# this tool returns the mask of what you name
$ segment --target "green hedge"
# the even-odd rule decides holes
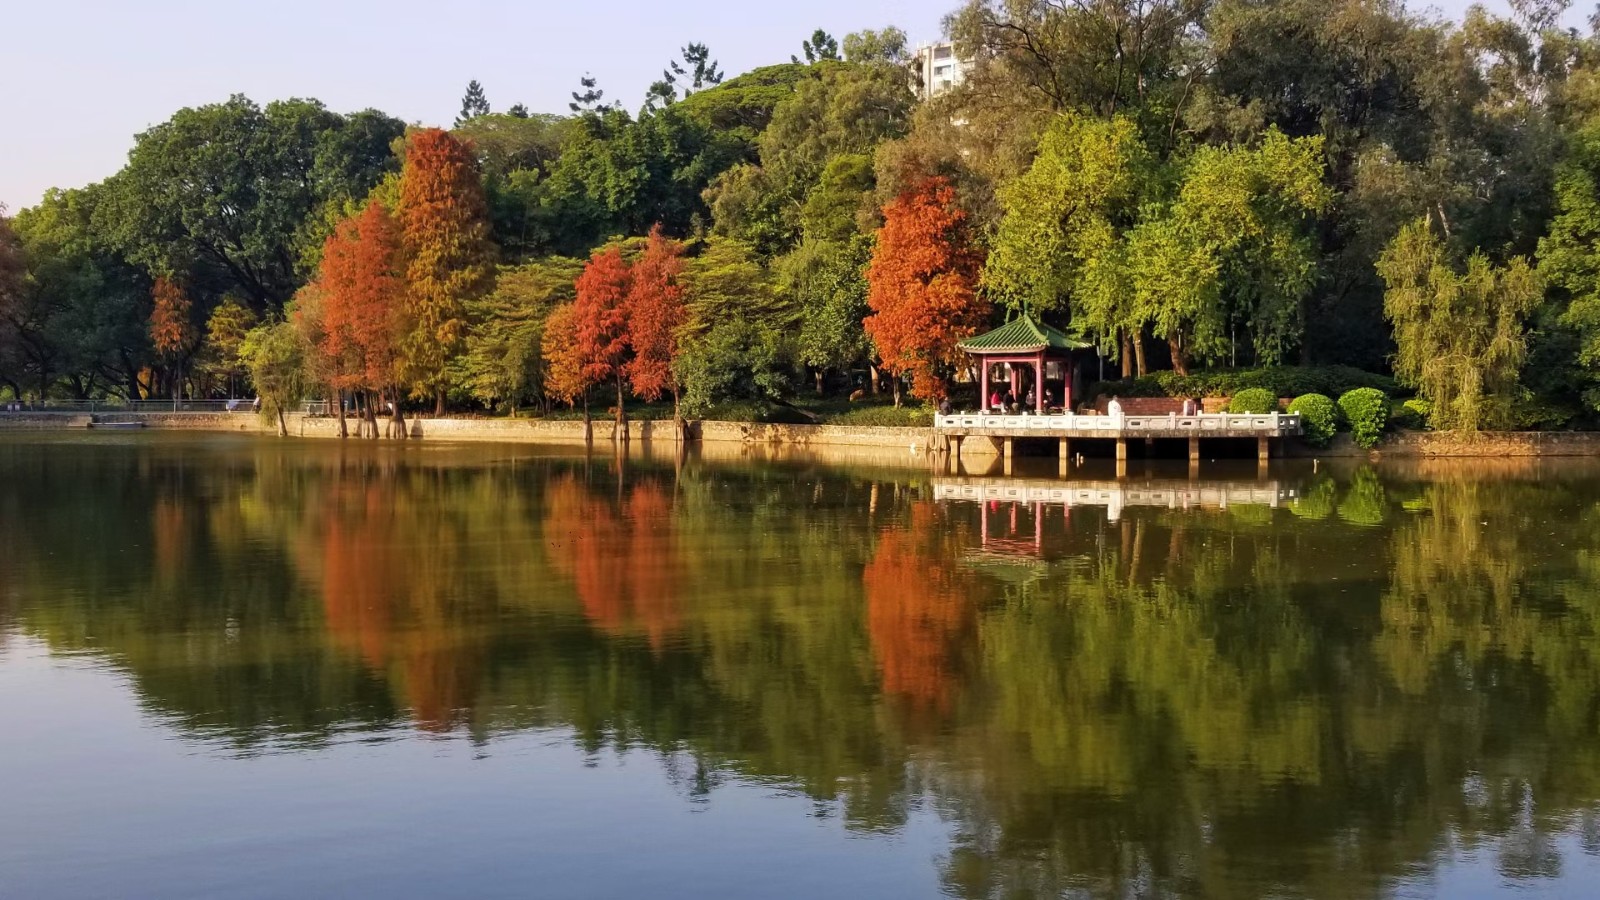
[[[857,426],[916,427],[932,426],[933,411],[925,406],[907,406],[897,408],[890,406],[867,406],[834,415],[826,420],[826,424]]]
[[[1315,447],[1326,447],[1332,441],[1337,429],[1339,418],[1339,409],[1332,399],[1325,395],[1313,393],[1299,396],[1290,403],[1288,412],[1302,416],[1303,439],[1309,444]]]
[[[1269,390],[1262,388],[1249,388],[1239,392],[1231,397],[1228,407],[1228,412],[1236,414],[1264,414],[1278,411],[1278,397]]]
[[[1339,398],[1338,404],[1350,428],[1354,442],[1361,447],[1369,449],[1378,445],[1388,421],[1389,405],[1388,397],[1381,391],[1373,388],[1359,388],[1346,393]]]
[[[1139,378],[1098,382],[1090,387],[1089,398],[1113,394],[1123,397],[1188,397],[1231,396],[1252,388],[1266,389],[1275,397],[1295,397],[1312,393],[1335,397],[1364,386],[1392,395],[1399,391],[1392,378],[1345,366],[1281,366],[1249,369],[1223,369],[1201,370],[1182,377],[1171,371],[1155,372]]]
[[[1424,430],[1427,426],[1427,419],[1431,412],[1431,404],[1420,398],[1413,398],[1401,402],[1397,401],[1390,404],[1389,421],[1394,427],[1412,430]]]

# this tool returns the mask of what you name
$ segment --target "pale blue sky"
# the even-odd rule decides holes
[[[914,44],[938,39],[941,19],[959,0],[803,0],[799,2],[731,2],[727,0],[572,2],[568,0],[430,0],[2,0],[0,43],[5,73],[0,91],[0,201],[15,210],[36,202],[48,186],[78,187],[113,174],[122,165],[134,135],[182,107],[219,101],[239,91],[262,103],[287,96],[316,97],[338,112],[374,107],[411,122],[449,124],[468,79],[481,80],[496,111],[520,101],[536,111],[563,112],[580,75],[592,71],[608,95],[637,110],[646,87],[685,42],[705,41],[730,76],[759,65],[782,61],[819,25],[839,37],[851,31],[894,24],[906,30]],[[1435,5],[1453,14],[1465,8],[1466,0],[1446,0]]]

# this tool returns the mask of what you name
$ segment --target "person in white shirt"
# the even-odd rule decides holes
[[[1122,407],[1117,397],[1113,396],[1110,400],[1107,407],[1107,414],[1113,416],[1120,416],[1122,413]]]

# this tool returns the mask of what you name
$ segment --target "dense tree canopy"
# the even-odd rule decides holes
[[[211,395],[241,381],[237,349],[244,311],[264,322],[319,279],[327,238],[378,203],[395,219],[406,308],[407,402],[516,408],[587,398],[554,388],[548,315],[577,298],[575,261],[614,246],[631,272],[653,228],[678,250],[683,328],[627,341],[616,365],[638,368],[637,396],[679,391],[697,415],[727,401],[787,402],[804,378],[816,392],[876,386],[884,364],[897,390],[920,372],[919,395],[958,373],[950,339],[1023,310],[1090,340],[1127,375],[1199,365],[1346,364],[1383,372],[1409,358],[1378,261],[1409,221],[1430,217],[1443,258],[1500,272],[1524,256],[1544,275],[1537,301],[1511,318],[1517,423],[1551,425],[1600,422],[1600,315],[1595,314],[1600,167],[1592,159],[1600,115],[1600,36],[1563,27],[1560,3],[1515,4],[1508,17],[1475,7],[1457,22],[1395,0],[1167,0],[1094,3],[968,0],[946,22],[964,78],[937,94],[919,84],[905,34],[892,26],[842,36],[815,28],[790,61],[728,74],[705,43],[681,44],[635,113],[585,74],[568,111],[491,110],[485,85],[470,83],[453,130],[411,128],[374,110],[342,114],[301,98],[260,105],[242,96],[184,110],[138,136],[125,168],[98,185],[52,193],[12,218],[12,266],[0,329],[0,389],[13,396]],[[988,259],[947,300],[966,311],[950,320],[913,316],[875,335],[895,317],[869,303],[868,261],[887,279],[897,232],[885,212],[941,183],[942,209],[961,210],[965,260]],[[152,313],[168,333],[178,322],[151,291],[164,278],[187,298],[185,341],[153,341]],[[303,295],[305,335],[323,340],[327,298]],[[314,340],[305,356],[315,390],[336,390]],[[1472,316],[1497,321],[1492,291],[1466,291]],[[904,284],[947,285],[930,269]],[[1468,421],[1441,411],[1435,425]]]

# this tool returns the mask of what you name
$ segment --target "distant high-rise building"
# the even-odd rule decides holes
[[[953,42],[945,41],[922,46],[915,52],[919,77],[919,92],[923,99],[935,96],[961,83],[964,79],[966,63],[957,56]]]

